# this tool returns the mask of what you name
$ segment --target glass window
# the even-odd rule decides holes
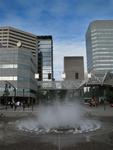
[[[4,80],[11,81],[16,81],[17,80],[17,76],[3,76],[1,77],[0,75],[0,81],[6,81]]]
[[[0,68],[18,68],[18,65],[16,64],[0,64]]]
[[[79,79],[79,73],[75,73],[75,79]]]

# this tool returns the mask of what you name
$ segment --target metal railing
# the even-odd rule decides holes
[[[69,80],[71,81],[38,81],[38,88],[45,89],[54,89],[52,90],[57,89],[78,89],[81,84],[84,80],[77,80],[73,81]]]

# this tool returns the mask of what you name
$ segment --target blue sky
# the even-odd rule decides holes
[[[0,24],[1,26],[8,25],[33,33],[39,35],[48,35],[48,34],[53,36],[54,44],[54,64],[55,78],[59,79],[63,70],[63,60],[64,56],[84,56],[85,69],[86,71],[86,59],[85,38],[85,34],[88,26],[91,21],[99,19],[99,20],[106,19],[113,19],[113,0],[0,0]]]

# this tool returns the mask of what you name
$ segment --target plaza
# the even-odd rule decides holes
[[[7,110],[2,110],[3,116],[1,116],[0,127],[0,148],[4,150],[11,149],[11,150],[15,149],[19,150],[20,149],[30,150],[31,149],[40,149],[44,150],[45,148],[50,150],[54,150],[61,149],[59,150],[67,149],[65,150],[71,149],[69,150],[78,149],[82,150],[87,149],[97,150],[100,148],[107,150],[112,150],[113,148],[113,140],[112,142],[113,134],[113,129],[112,125],[113,121],[112,122],[113,112],[113,108],[108,105],[107,105],[105,111],[103,106],[95,107],[92,108],[88,106],[83,104],[83,106],[87,112],[89,116],[89,118],[91,118],[100,122],[101,122],[101,128],[97,129],[96,131],[92,131],[74,134],[72,133],[44,133],[37,133],[33,130],[29,131],[25,130],[27,129],[20,130],[16,127],[15,122],[24,122],[27,118],[28,120],[33,119],[36,121],[38,109],[38,107],[35,107],[33,112],[30,108],[26,108],[26,110],[25,111],[21,110],[16,111],[15,113],[10,109],[6,111]]]
[[[98,40],[92,43],[89,38],[101,32],[96,29],[93,29],[93,35],[89,27],[86,36],[86,43],[88,70],[88,75],[84,78],[84,58],[79,56],[64,57],[64,71],[62,74],[62,80],[57,81],[54,77],[53,64],[53,41],[51,35],[45,35],[39,36],[10,27],[0,28],[1,37],[0,40],[1,44],[0,51],[0,123],[0,149],[5,150],[18,150],[22,149],[29,150],[33,149],[46,150],[44,149],[53,150],[72,150],[76,149],[81,150],[87,149],[96,150],[100,148],[104,150],[109,150],[113,149],[113,129],[112,125],[113,109],[112,105],[113,103],[113,93],[112,95],[113,86],[112,57],[110,54],[110,61],[106,59],[107,65],[110,65],[110,69],[104,67],[105,63],[100,64],[100,58],[98,63],[96,58],[100,55],[101,47],[98,48]],[[97,105],[90,105],[93,98],[97,101]],[[95,44],[97,42],[97,46],[95,49],[91,49]],[[109,28],[109,21],[104,24]],[[86,104],[84,99],[91,99]],[[108,55],[103,55],[102,57],[108,58]],[[98,23],[93,26],[98,28]],[[105,69],[103,69],[98,67],[99,65]],[[96,64],[93,64],[93,58]],[[93,37],[94,40],[97,37]],[[101,24],[100,20],[99,24]]]

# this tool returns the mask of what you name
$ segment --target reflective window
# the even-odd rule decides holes
[[[0,80],[3,81],[7,80],[8,81],[16,81],[17,80],[17,76],[3,76],[1,77],[0,75]]]
[[[18,65],[16,64],[0,64],[0,68],[18,68]]]

